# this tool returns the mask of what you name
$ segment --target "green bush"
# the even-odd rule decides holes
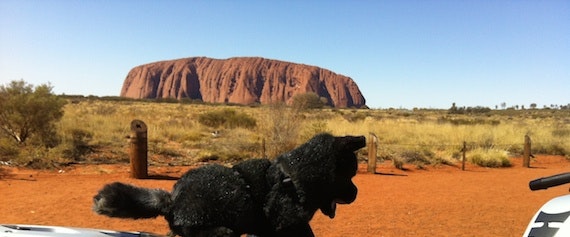
[[[244,128],[254,128],[256,125],[256,120],[250,116],[244,113],[239,113],[234,110],[230,109],[224,109],[222,110],[209,112],[199,115],[198,119],[199,123],[209,127],[216,128],[224,127],[225,128],[235,128],[239,127]]]
[[[318,109],[323,108],[326,103],[327,105],[327,101],[325,97],[320,97],[315,93],[311,92],[307,92],[309,93],[298,94],[294,96],[293,97],[292,107],[298,110],[313,109]]]
[[[0,161],[8,161],[18,156],[20,152],[14,141],[10,140],[6,138],[0,138]]]
[[[54,124],[62,118],[63,114],[63,107],[66,103],[66,100],[57,96],[52,93],[52,86],[44,84],[36,87],[21,80],[19,81],[13,81],[9,84],[0,86],[0,127],[3,134],[13,139],[20,144],[25,144],[28,139],[36,134],[41,138],[35,139],[47,147],[55,147],[57,144],[57,139],[48,139],[55,134]]]
[[[37,169],[56,169],[68,163],[65,159],[62,159],[59,155],[59,153],[55,152],[51,149],[39,149],[36,147],[30,146],[26,146],[20,148],[18,156],[11,160],[15,166],[23,166],[28,168]]]

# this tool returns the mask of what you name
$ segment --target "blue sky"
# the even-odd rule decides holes
[[[460,106],[487,106],[492,108],[504,102],[507,106],[536,104],[540,107],[552,104],[565,105],[570,103],[570,1],[523,1],[434,1],[430,0],[404,1],[172,1],[48,0],[0,0],[0,84],[22,79],[35,85],[51,82],[56,93],[107,96],[118,96],[128,71],[135,66],[157,61],[197,56],[220,58],[255,56],[318,66],[352,78],[357,83],[371,108],[449,108],[453,102]]]

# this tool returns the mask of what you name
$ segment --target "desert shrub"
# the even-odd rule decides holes
[[[163,156],[168,157],[181,157],[182,155],[177,149],[171,148],[162,143],[158,142],[154,142],[149,144],[149,153]]]
[[[292,107],[299,110],[312,109],[318,109],[323,108],[326,103],[327,105],[327,100],[324,98],[320,98],[317,94],[312,92],[307,92],[309,93],[298,94],[294,96],[293,95]]]
[[[468,153],[467,158],[470,162],[483,167],[497,168],[502,167],[510,167],[512,162],[508,159],[508,155],[506,151],[495,149],[488,149],[478,148]]]
[[[6,138],[4,138],[0,137],[0,161],[8,161],[18,156],[20,152],[15,142]]]
[[[234,144],[224,143],[214,143],[203,149],[201,149],[197,156],[199,162],[216,161],[227,163],[231,163],[238,162],[243,160],[253,158],[252,154],[254,149],[258,148],[259,144],[245,143]]]
[[[2,132],[6,135],[14,139],[17,143],[24,144],[31,137],[35,135],[44,136],[50,136],[54,134],[54,124],[62,118],[63,114],[63,107],[66,103],[66,100],[57,96],[52,93],[52,86],[45,84],[36,87],[21,80],[19,81],[13,81],[9,84],[0,86],[0,127]],[[45,142],[44,146],[49,147],[53,147],[58,144],[51,139],[37,139],[37,141]]]
[[[568,144],[554,143],[556,144],[550,144],[550,149],[548,150],[552,151],[548,154],[559,155],[569,155],[570,153],[570,145]]]
[[[276,157],[276,156],[292,149],[299,144],[298,140],[300,131],[304,123],[304,119],[300,111],[292,108],[288,108],[284,103],[276,103],[266,107],[263,116],[263,123],[260,130],[262,135],[266,140],[266,155],[269,157]]]
[[[438,155],[434,156],[431,162],[431,164],[436,165],[454,165],[454,164],[458,159],[452,156],[454,155],[452,154],[449,156],[444,156]]]
[[[351,113],[344,114],[343,117],[347,120],[351,122],[355,122],[364,120],[369,115],[366,113],[359,113],[358,111],[354,110],[352,110]]]
[[[255,132],[249,129],[241,128],[236,128],[229,130],[225,130],[217,137],[211,138],[209,142],[199,147],[199,152],[194,156],[199,162],[214,161],[226,163],[232,163],[256,157],[262,157],[264,152],[261,138],[259,136],[255,136]]]
[[[202,124],[209,127],[216,128],[222,127],[229,128],[234,128],[238,127],[247,128],[254,128],[256,125],[256,120],[250,116],[244,113],[239,113],[234,110],[230,109],[223,109],[223,110],[207,112],[202,114],[198,117],[198,121]]]
[[[250,129],[255,127],[256,125],[256,120],[250,116],[244,113],[236,113],[235,115],[230,117],[225,125],[225,127],[230,128],[246,128]]]
[[[413,150],[406,150],[402,152],[401,151],[400,158],[401,156],[403,162],[413,164],[417,166],[418,168],[422,168],[426,165],[430,165],[435,163],[435,155],[433,152],[426,148],[419,148],[421,149]]]
[[[196,131],[192,131],[185,133],[183,137],[182,138],[183,141],[192,142],[201,141],[204,136],[200,132]]]
[[[35,136],[31,137],[30,142],[30,144],[37,146],[42,146],[46,148],[53,148],[61,144],[62,139],[60,135],[58,133],[56,128],[54,124],[50,124],[37,132]]]
[[[227,119],[225,116],[226,116],[228,112],[226,111],[216,111],[214,112],[208,112],[200,115],[198,118],[199,123],[200,123],[206,126],[216,128],[220,127],[225,123]]]
[[[405,170],[404,165],[409,164],[413,165],[420,169],[424,168],[428,165],[451,164],[453,163],[450,160],[442,158],[441,156],[437,156],[436,154],[426,147],[413,147],[387,146],[382,147],[382,145],[378,151],[377,159],[384,160],[390,160],[395,168]]]
[[[404,169],[405,160],[403,158],[399,157],[392,157],[392,165],[396,168],[402,170]]]
[[[89,144],[93,136],[91,132],[81,129],[71,129],[70,134],[71,138],[67,145],[67,148],[64,149],[62,153],[64,158],[68,158],[77,161],[83,160],[84,156],[93,151],[92,147]]]
[[[60,156],[60,153],[55,152],[51,149],[40,148],[31,146],[24,146],[20,147],[18,156],[11,160],[12,164],[16,166],[22,166],[27,168],[36,169],[55,169],[65,165],[69,162]]]
[[[247,154],[243,153],[239,153],[229,152],[226,150],[221,150],[213,151],[209,149],[205,149],[207,150],[201,150],[197,156],[197,162],[204,162],[215,161],[223,163],[234,163],[247,159],[252,158]]]

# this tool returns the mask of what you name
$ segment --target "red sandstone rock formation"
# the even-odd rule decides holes
[[[329,104],[334,107],[360,107],[365,105],[365,100],[355,82],[350,78],[318,67],[256,57],[242,57],[225,59],[221,60],[203,57],[188,58],[158,62],[137,66],[129,72],[124,82],[121,92],[121,97],[138,98],[181,98],[199,99],[205,102],[245,104],[259,103],[264,104],[281,101],[291,104],[293,95],[312,92],[327,99]]]

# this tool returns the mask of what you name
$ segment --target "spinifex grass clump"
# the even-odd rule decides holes
[[[478,148],[469,152],[468,159],[471,163],[484,167],[498,168],[503,167],[510,167],[511,163],[509,159],[507,151],[496,149],[490,149]]]

